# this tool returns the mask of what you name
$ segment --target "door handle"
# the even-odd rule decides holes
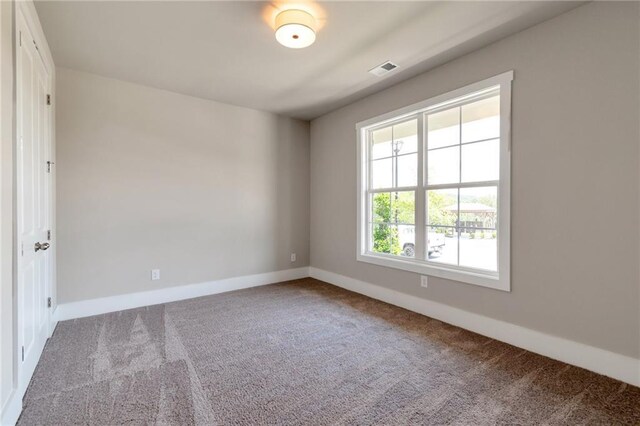
[[[36,242],[35,245],[35,251],[43,250],[43,251],[47,250],[50,246],[50,244],[46,242],[44,243]]]

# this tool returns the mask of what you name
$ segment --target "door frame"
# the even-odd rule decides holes
[[[55,215],[56,208],[55,129],[55,65],[34,4],[32,0],[14,1],[13,17],[14,49],[14,120],[13,147],[14,153],[12,161],[13,171],[13,226],[13,301],[12,306],[13,328],[13,375],[12,392],[2,411],[1,421],[16,422],[22,408],[22,399],[29,383],[30,376],[21,381],[22,371],[19,337],[20,318],[18,294],[18,269],[21,244],[17,226],[18,211],[19,207],[17,202],[18,196],[17,154],[18,146],[18,116],[21,107],[19,94],[21,89],[18,85],[18,54],[20,47],[20,35],[23,25],[27,27],[37,46],[45,68],[48,74],[48,84],[51,97],[51,104],[47,111],[49,140],[48,155],[53,164],[49,178],[49,221],[51,232],[50,264],[48,280],[48,287],[45,291],[52,301],[51,308],[47,310],[46,330],[48,338],[52,335],[56,325],[54,312],[57,305],[56,300],[56,237],[57,233]]]
[[[55,105],[55,66],[33,2],[16,1],[15,31],[15,48],[18,53],[20,46],[22,25],[25,25],[36,43],[38,51],[48,74],[48,84],[51,95],[51,104],[47,111],[49,127],[48,132],[49,145],[47,149],[50,160],[53,164],[50,171],[49,209],[48,214],[52,237],[52,242],[50,250],[51,264],[48,280],[49,285],[45,292],[52,301],[52,306],[47,312],[47,326],[48,337],[52,335],[55,325],[53,319],[53,312],[56,306],[55,299],[55,264],[56,244],[54,244],[55,228],[55,190],[55,115],[54,111]],[[18,271],[18,254],[21,249],[21,243],[17,228],[17,219],[20,212],[18,210],[20,206],[16,203],[14,208],[16,220],[14,226],[16,279]],[[14,184],[15,200],[18,199],[17,153],[18,147],[18,130],[16,126],[16,132],[14,148],[16,153],[14,157]],[[15,68],[16,72],[16,124],[20,113],[20,98],[21,88],[18,84],[18,59],[16,54]],[[16,331],[18,326],[19,316],[16,314]],[[15,313],[18,310],[16,297]]]
[[[50,334],[51,311],[46,302],[51,299],[51,254],[46,250],[37,255],[33,250],[34,240],[40,242],[48,239],[51,222],[51,171],[46,165],[51,159],[51,122],[50,103],[46,99],[51,97],[51,68],[47,66],[23,13],[19,12],[16,22],[19,37],[16,52],[16,117],[17,121],[16,174],[16,234],[17,252],[16,261],[17,287],[16,292],[17,298],[16,322],[18,334],[18,387],[26,386],[31,377]],[[29,286],[33,286],[29,292],[26,287],[27,274],[34,280]],[[24,234],[21,229],[25,225],[30,235]],[[28,341],[24,341],[27,330],[31,336]],[[35,219],[44,213],[43,221]],[[27,216],[31,218],[27,224],[23,222]],[[37,268],[27,273],[28,269]],[[23,140],[23,134],[28,138]]]
[[[49,77],[48,83],[51,94],[51,104],[48,110],[49,132],[49,156],[52,163],[50,175],[49,221],[52,235],[51,241],[55,241],[56,231],[55,213],[56,209],[56,177],[55,120],[56,97],[55,88],[55,65],[34,5],[33,1],[16,1],[15,18],[15,48],[19,50],[20,36],[20,15],[23,19],[35,41]],[[52,306],[49,312],[49,337],[55,329],[54,312],[57,304],[56,297],[56,244],[52,244],[50,249],[52,266],[49,278],[50,287],[48,293],[52,298]],[[17,156],[14,156],[14,191],[17,197]],[[17,228],[14,228],[15,249],[17,254],[20,246],[17,235]],[[17,85],[17,75],[16,77],[16,119],[17,121],[18,101],[17,94],[20,89]],[[14,142],[14,148],[17,153],[17,131]],[[13,209],[17,214],[17,203]],[[17,60],[15,66],[17,72]]]

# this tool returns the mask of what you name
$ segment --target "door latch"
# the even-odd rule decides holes
[[[34,247],[36,252],[40,250],[45,251],[50,247],[50,244],[46,242],[44,243],[36,242]]]

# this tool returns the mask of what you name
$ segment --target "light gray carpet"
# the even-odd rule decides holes
[[[448,424],[471,425],[517,424],[640,424],[640,389],[609,379],[311,279],[302,280],[75,320],[60,323],[45,349],[27,393],[19,425],[214,424]]]

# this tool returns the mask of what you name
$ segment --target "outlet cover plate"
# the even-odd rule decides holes
[[[426,288],[428,288],[428,276],[423,275],[422,274],[420,283],[421,287]]]

